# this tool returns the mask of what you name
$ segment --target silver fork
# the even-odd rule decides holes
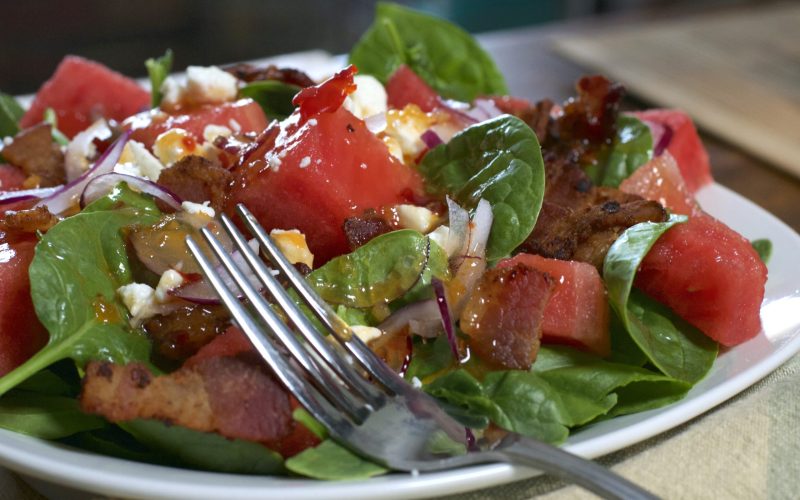
[[[466,435],[465,427],[446,414],[433,398],[409,385],[369,349],[313,290],[277,248],[250,212],[241,203],[236,210],[265,255],[293,287],[297,297],[292,297],[275,278],[230,219],[223,215],[222,223],[237,248],[269,294],[280,307],[294,327],[290,328],[279,316],[213,234],[205,228],[201,232],[217,258],[239,287],[237,291],[228,287],[213,262],[190,236],[187,244],[210,282],[240,327],[275,374],[311,415],[325,426],[334,440],[357,454],[391,469],[402,471],[433,471],[489,462],[505,462],[525,465],[581,486],[605,498],[646,499],[657,498],[645,490],[595,463],[534,439],[510,433],[491,449],[473,452],[474,445],[464,446]],[[296,302],[299,298],[319,322],[315,325]],[[463,453],[452,456],[453,447],[463,449]],[[239,289],[250,306],[240,300]],[[330,335],[326,338],[320,327]]]

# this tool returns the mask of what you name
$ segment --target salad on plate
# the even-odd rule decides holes
[[[1,428],[110,456],[151,463],[221,472],[307,476],[320,479],[360,479],[388,472],[328,439],[324,429],[294,400],[262,363],[202,275],[183,241],[206,226],[224,237],[217,217],[243,202],[283,252],[359,337],[410,383],[434,396],[465,428],[465,441],[449,451],[464,453],[475,440],[490,446],[511,431],[558,444],[572,432],[603,420],[677,402],[711,369],[719,351],[759,335],[770,242],[751,242],[703,211],[693,195],[712,181],[708,158],[689,116],[681,110],[620,111],[625,88],[597,74],[579,79],[574,97],[562,103],[513,98],[493,61],[467,33],[444,21],[391,4],[379,4],[375,22],[350,52],[348,65],[321,82],[294,68],[238,64],[222,68],[190,66],[183,77],[171,75],[172,53],[146,61],[152,92],[95,62],[68,55],[25,110],[10,96],[0,95],[0,417]]]

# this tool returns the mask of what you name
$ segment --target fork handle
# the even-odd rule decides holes
[[[510,462],[517,464],[525,465],[558,477],[563,480],[580,486],[604,498],[610,499],[641,500],[653,500],[659,498],[644,489],[606,468],[592,461],[567,452],[557,447],[516,434],[509,434],[494,451]]]

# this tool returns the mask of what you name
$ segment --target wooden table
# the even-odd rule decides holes
[[[559,101],[574,95],[574,82],[588,70],[553,52],[553,41],[558,35],[579,31],[583,32],[607,28],[616,24],[644,21],[656,17],[681,15],[659,12],[605,19],[590,19],[541,27],[528,28],[483,35],[479,38],[496,60],[501,70],[506,76],[512,94],[534,100],[549,98]],[[761,206],[789,225],[796,231],[800,231],[800,180],[775,168],[769,164],[744,152],[735,145],[721,141],[701,129],[701,135],[710,155],[713,175],[717,182],[730,188]],[[658,104],[642,102],[627,97],[625,105],[634,108],[653,107]]]

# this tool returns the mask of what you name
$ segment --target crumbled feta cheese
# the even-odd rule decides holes
[[[318,120],[316,118],[312,118],[307,121],[307,122],[309,126],[315,126],[318,124]]]
[[[163,83],[161,89],[163,95],[162,108],[167,109],[174,109],[184,106],[207,104],[216,104],[234,100],[238,92],[238,81],[234,76],[214,66],[209,67],[189,66],[186,71],[186,84],[181,84],[173,77],[168,77]]]
[[[311,163],[311,158],[308,156],[306,156],[302,158],[299,164],[299,167],[302,168],[307,168]]]
[[[448,256],[451,256],[448,250],[448,242],[450,238],[450,230],[448,226],[444,225],[441,225],[427,235],[428,237],[446,251],[448,251]]]
[[[422,388],[423,384],[422,383],[418,377],[414,376],[411,380],[411,385],[415,388],[420,389],[418,388]]]
[[[200,149],[196,141],[185,129],[175,128],[167,131],[159,135],[156,139],[153,145],[153,151],[158,159],[165,165],[169,166],[186,156],[199,153]]]
[[[403,152],[398,141],[392,137],[388,136],[383,136],[383,142],[385,143],[390,154],[402,162],[404,161]]]
[[[383,86],[377,79],[372,76],[366,75],[356,75],[353,80],[356,85],[356,90],[345,99],[343,106],[354,115],[363,120],[371,116],[381,113],[385,113],[387,109],[387,94]]]
[[[103,119],[99,119],[87,128],[74,136],[67,146],[65,150],[64,162],[67,181],[72,181],[88,170],[92,160],[97,154],[97,150],[93,140],[98,139],[105,140],[111,136],[111,131],[108,126],[107,122]]]
[[[155,290],[151,287],[145,284],[137,283],[133,283],[123,286],[117,289],[117,294],[131,313],[131,323],[136,326],[145,320],[159,313],[161,309],[155,298]]]
[[[231,136],[233,132],[230,128],[221,125],[209,124],[204,129],[203,134],[204,140],[212,144],[216,138],[221,136],[226,138]]]
[[[10,145],[13,141],[13,137],[11,136],[6,136],[4,137],[3,138],[3,142],[4,146],[6,146]]]
[[[154,293],[156,302],[165,303],[170,299],[168,293],[172,290],[179,287],[183,284],[184,280],[183,276],[179,272],[169,269],[163,273],[158,283]]]
[[[313,255],[310,251],[307,244],[305,235],[296,229],[286,230],[275,229],[270,232],[270,236],[278,248],[291,264],[302,263],[313,269]]]
[[[128,175],[136,177],[143,177],[143,174],[141,170],[136,164],[129,162],[119,163],[113,167],[113,172],[121,174]]]
[[[368,343],[373,340],[378,338],[382,335],[382,331],[379,329],[374,327],[359,325],[351,325],[350,328],[355,335],[362,341],[365,343]]]
[[[415,105],[408,105],[402,110],[391,110],[387,112],[387,126],[385,131],[385,135],[394,139],[405,157],[411,159],[416,159],[427,147],[421,138],[422,134],[432,126],[438,120],[434,115],[423,112]]]
[[[238,122],[238,121],[233,118],[231,118],[228,123],[230,127],[233,132],[237,133],[241,132],[241,126]]]
[[[196,203],[188,201],[184,201],[181,205],[182,209],[188,213],[192,215],[204,215],[210,218],[214,218],[216,214],[214,209],[209,206],[211,201],[206,201],[202,203]]]
[[[146,178],[154,182],[158,180],[161,172],[165,167],[157,158],[152,155],[142,143],[130,140],[125,146],[118,162],[114,169],[115,172]]]
[[[395,205],[395,209],[399,226],[403,228],[415,230],[422,233],[427,233],[437,224],[438,218],[436,214],[427,208],[408,204]]]

